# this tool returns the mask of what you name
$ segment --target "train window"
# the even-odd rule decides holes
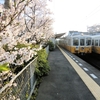
[[[98,46],[98,40],[95,40],[95,46]]]
[[[73,38],[73,44],[74,46],[78,46],[79,44],[79,39],[77,38]]]
[[[86,38],[86,45],[88,45],[86,46],[91,45],[91,39],[90,38]]]
[[[85,40],[84,39],[80,39],[80,46],[83,46],[85,44]]]

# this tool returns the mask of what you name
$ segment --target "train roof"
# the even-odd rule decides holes
[[[72,36],[74,35],[78,35],[81,34],[77,31],[69,31],[68,35]]]
[[[96,34],[98,35],[93,35],[90,37],[95,38],[100,38],[100,34]]]
[[[60,34],[55,34],[55,38],[59,38],[65,34],[66,33],[58,33]]]
[[[86,35],[83,34],[78,34],[76,35],[69,35],[66,37],[92,37],[89,35],[84,34]]]
[[[68,35],[72,36],[79,35],[87,35],[85,36],[90,35],[89,32],[86,32],[74,31],[69,31]]]

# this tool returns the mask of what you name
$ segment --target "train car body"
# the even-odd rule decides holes
[[[92,52],[99,54],[100,54],[100,35],[96,35],[92,36]]]
[[[61,46],[66,49],[72,53],[77,54],[87,54],[92,52],[92,40],[91,36],[87,35],[84,35],[79,32],[74,32],[70,34],[69,34],[65,37],[59,40],[59,46]]]

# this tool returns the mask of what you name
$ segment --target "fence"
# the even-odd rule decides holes
[[[0,100],[30,100],[32,94],[34,90],[36,83],[36,77],[34,73],[36,64],[37,62],[37,58],[36,58],[32,61],[18,73],[11,81],[2,88],[0,90]],[[49,46],[46,48],[45,48],[47,55],[49,52]]]
[[[49,47],[48,45],[45,49],[46,53],[49,54]]]
[[[36,78],[34,74],[35,68],[35,66],[37,62],[37,58],[34,59],[34,60],[30,62],[27,66],[20,71],[13,79],[0,90],[0,100],[29,100],[33,92],[36,82]]]

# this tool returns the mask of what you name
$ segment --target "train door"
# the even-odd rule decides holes
[[[80,46],[83,46],[81,47],[85,46],[85,38],[80,38]]]
[[[91,38],[89,37],[87,38],[86,39],[86,45],[87,47],[92,45],[91,40]]]
[[[92,50],[94,53],[94,44],[95,42],[93,38],[92,39]]]
[[[73,48],[72,49],[74,53],[78,53],[79,49],[79,38],[77,37],[73,37],[72,44],[73,42],[72,46]]]
[[[99,40],[97,39],[95,39],[94,50],[94,52],[99,53],[99,47],[98,49],[99,45]]]
[[[81,38],[80,36],[80,42],[79,46],[80,44],[79,53],[84,53],[85,51],[85,37],[83,38],[84,37]]]
[[[85,48],[85,53],[91,53],[92,51],[92,38],[90,37],[86,37]]]

